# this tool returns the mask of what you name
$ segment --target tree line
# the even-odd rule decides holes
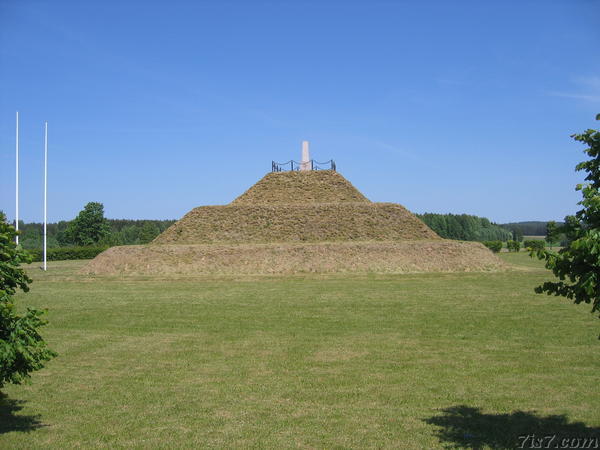
[[[513,239],[513,233],[497,224],[491,222],[489,219],[472,215],[462,214],[448,214],[426,213],[417,215],[419,218],[442,238],[459,240],[474,241],[505,241]]]
[[[531,221],[517,222],[501,224],[492,223],[489,219],[472,215],[462,214],[448,214],[427,213],[416,215],[434,231],[443,238],[449,239],[473,241],[501,241],[505,242],[510,241],[523,242],[525,236],[546,236],[549,224],[559,227],[564,226],[563,222]],[[558,234],[551,243],[564,245],[565,236]]]
[[[167,228],[175,222],[175,220],[146,220],[108,219],[104,218],[104,209],[101,203],[89,202],[74,220],[68,221],[62,221],[47,224],[47,244],[48,248],[87,246],[97,245],[107,247],[119,245],[133,245],[149,243]],[[39,249],[43,246],[43,223],[26,223],[19,221],[20,243],[24,249],[30,250]]]
[[[47,224],[47,248],[86,246],[95,246],[108,247],[120,245],[132,245],[145,244],[150,242],[175,222],[175,220],[150,220],[108,219],[104,217],[104,209],[101,203],[89,202],[74,220]],[[486,218],[465,214],[448,214],[426,213],[416,215],[442,238],[471,241],[494,241],[523,240],[523,233],[520,228],[495,224]],[[31,250],[40,249],[43,244],[43,223],[26,223],[19,221],[20,243],[24,249]],[[538,222],[544,224],[543,235],[546,230],[546,222]]]
[[[526,221],[524,222],[518,222],[502,224],[501,226],[509,230],[514,233],[520,234],[522,236],[546,236],[548,221]],[[559,222],[558,221],[557,225],[562,227],[563,223]]]

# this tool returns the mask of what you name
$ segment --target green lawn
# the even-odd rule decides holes
[[[61,354],[33,376],[31,385],[5,387],[0,406],[0,448],[96,447],[309,447],[313,448],[372,447],[435,448],[447,445],[503,448],[516,446],[518,434],[561,433],[565,436],[598,435],[600,424],[600,390],[597,383],[600,366],[600,321],[589,313],[590,306],[573,306],[569,301],[534,294],[532,288],[550,275],[523,253],[500,255],[516,267],[510,272],[376,276],[324,276],[157,280],[79,277],[75,272],[82,262],[50,262],[48,274],[31,268],[35,281],[29,294],[19,295],[20,304],[49,308],[45,339]]]

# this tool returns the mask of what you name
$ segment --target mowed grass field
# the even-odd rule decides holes
[[[598,435],[600,424],[600,340],[600,321],[589,313],[590,306],[575,306],[566,300],[534,294],[533,287],[551,276],[538,263],[522,253],[500,255],[515,267],[509,272],[370,276],[343,276],[147,279],[92,278],[75,274],[84,262],[51,262],[47,274],[30,268],[34,281],[30,294],[19,294],[19,304],[49,309],[45,338],[61,354],[33,376],[31,385],[5,386],[0,404],[0,448],[134,447],[139,448],[195,447],[312,448],[438,448],[444,446],[510,448],[519,444],[518,435],[559,433],[570,437]]]

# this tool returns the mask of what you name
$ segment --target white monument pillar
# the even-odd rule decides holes
[[[309,142],[307,141],[303,141],[302,144],[302,158],[300,168],[301,171],[310,171],[311,169],[310,157],[309,152]]]

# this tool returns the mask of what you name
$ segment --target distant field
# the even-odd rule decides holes
[[[437,448],[445,446],[509,448],[518,445],[518,434],[598,435],[600,428],[600,390],[596,387],[600,366],[599,320],[589,313],[589,306],[573,306],[569,301],[533,294],[533,287],[550,276],[538,263],[524,253],[500,255],[516,267],[509,272],[402,275],[250,277],[151,279],[92,278],[76,275],[83,262],[52,262],[48,274],[33,268],[32,292],[18,296],[22,304],[49,308],[50,323],[43,334],[60,355],[34,376],[32,385],[5,387],[0,407],[0,448],[99,447],[111,448],[224,447],[368,447]]]

